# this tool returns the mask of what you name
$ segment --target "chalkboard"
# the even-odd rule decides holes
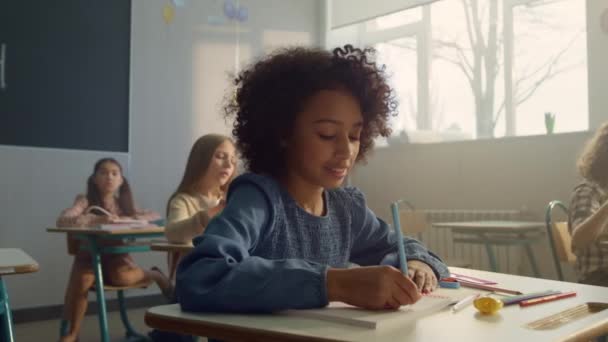
[[[128,152],[129,116],[129,92],[131,0],[7,0],[0,2],[0,145],[11,145]]]

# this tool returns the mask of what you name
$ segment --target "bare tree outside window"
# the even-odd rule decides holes
[[[393,74],[393,82],[400,98],[400,113],[403,117],[408,132],[425,126],[418,122],[421,118],[431,123],[431,129],[439,132],[450,131],[470,132],[471,138],[490,138],[498,136],[543,133],[539,127],[544,111],[558,111],[558,123],[567,124],[573,130],[587,129],[587,122],[575,123],[576,115],[587,112],[585,24],[584,1],[576,0],[441,0],[430,5],[430,16],[421,18],[421,28],[424,20],[430,20],[430,56],[431,64],[429,76],[430,86],[427,98],[427,113],[421,112],[416,100],[417,93],[409,91],[415,78],[410,67],[407,74],[399,63],[399,50],[402,63],[410,63],[425,35],[419,30],[415,36],[404,39],[394,39],[377,45],[381,59],[385,61]],[[569,102],[559,102],[554,93],[572,93],[564,90],[572,81],[581,87]],[[568,111],[569,118],[560,119],[560,111]],[[388,51],[393,55],[385,59],[381,54]],[[405,82],[409,83],[407,87],[399,86]]]

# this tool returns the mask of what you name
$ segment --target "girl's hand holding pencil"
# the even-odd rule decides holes
[[[433,271],[428,264],[417,260],[407,260],[408,268],[408,274],[410,278],[414,281],[421,293],[429,293],[436,289],[438,284],[438,281]]]
[[[409,277],[404,275],[400,270],[390,266],[371,266],[367,267],[360,267],[348,269],[337,269],[331,268],[327,271],[326,278],[327,296],[329,301],[338,301],[359,307],[367,309],[379,310],[384,309],[397,309],[403,305],[412,304],[418,301],[422,297],[415,283]]]

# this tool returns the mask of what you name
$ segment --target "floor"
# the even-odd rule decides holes
[[[35,342],[58,341],[59,333],[59,320],[49,320],[47,321],[40,321],[18,324],[15,325],[15,342]],[[96,342],[100,340],[97,315],[89,315],[85,317],[80,336],[80,342]],[[118,311],[108,313],[108,323],[112,342],[124,341],[124,329],[120,320],[120,316]],[[145,334],[151,329],[144,324],[144,316],[146,309],[134,309],[129,311],[129,318],[133,327],[140,333]],[[207,339],[199,339],[202,342]]]

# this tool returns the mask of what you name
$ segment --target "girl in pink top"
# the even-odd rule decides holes
[[[136,209],[129,184],[122,174],[122,168],[116,160],[109,158],[105,158],[98,161],[95,165],[93,174],[88,178],[86,195],[77,195],[73,206],[63,211],[57,221],[57,227],[87,227],[110,223],[119,218],[133,218],[151,221],[160,218],[160,214],[150,211],[141,211]],[[79,250],[79,241],[68,237],[68,251],[75,256],[65,297],[63,319],[69,323],[67,334],[61,337],[61,341],[73,341],[77,340],[81,324],[88,305],[87,296],[89,289],[94,285],[94,275],[91,256],[88,252]],[[130,254],[104,254],[102,258],[103,277],[106,284],[117,286],[126,286],[155,281],[165,295],[172,293],[171,284],[168,279],[158,268],[154,267],[150,270],[145,270],[136,265]],[[96,210],[86,211],[91,206],[101,207],[113,215],[108,216]]]

